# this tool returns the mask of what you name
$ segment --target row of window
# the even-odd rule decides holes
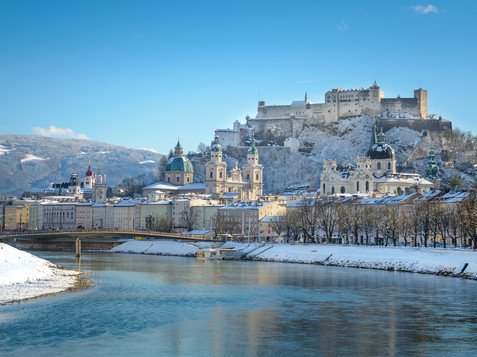
[[[368,192],[369,192],[369,181],[366,181],[365,184],[365,191]],[[345,194],[346,192],[346,190],[344,186],[341,186],[340,191],[341,194]],[[360,190],[360,183],[358,182],[356,182],[356,191],[359,192]],[[326,193],[326,185],[327,184],[323,183],[323,193]],[[331,189],[331,194],[335,194],[335,188],[333,185]]]

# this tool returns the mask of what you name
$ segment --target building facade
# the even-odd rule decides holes
[[[254,140],[252,137],[252,143],[247,152],[247,161],[242,170],[236,165],[231,171],[231,175],[227,175],[227,164],[223,159],[223,155],[222,148],[219,142],[219,138],[217,135],[211,146],[211,156],[210,160],[206,165],[206,194],[214,195],[218,196],[225,193],[235,192],[239,193],[240,199],[255,200],[263,194],[263,168],[259,161],[259,154]]]

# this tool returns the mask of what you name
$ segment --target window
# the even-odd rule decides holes
[[[356,185],[356,190],[358,193],[360,188],[359,187],[359,182],[357,182]]]
[[[187,183],[191,182],[190,181],[190,178],[188,176],[187,178]]]
[[[332,192],[330,193],[334,194],[335,193],[335,189],[333,185],[332,190]]]
[[[210,174],[210,178],[213,178],[213,172],[211,170]]]
[[[260,180],[259,179],[259,175],[257,172],[256,177],[256,181]]]
[[[167,182],[170,182],[170,177],[168,175],[167,180]]]
[[[365,188],[366,188],[366,192],[369,192],[369,181],[366,181]]]
[[[377,165],[377,170],[381,170],[381,162],[378,162]]]
[[[388,162],[388,170],[391,170],[391,164],[392,163]]]
[[[219,174],[219,178],[222,178],[222,171],[220,171]]]
[[[326,193],[326,186],[324,182],[323,187],[323,193]]]
[[[250,176],[247,172],[247,180],[250,180]]]
[[[178,175],[176,178],[176,182],[179,182],[180,178]]]
[[[341,186],[340,190],[341,194],[344,194],[345,192],[345,187],[343,186]]]

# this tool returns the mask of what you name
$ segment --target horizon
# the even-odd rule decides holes
[[[74,3],[58,1],[12,3],[0,3],[0,37],[4,54],[0,59],[0,94],[3,100],[0,110],[0,134],[36,135],[66,138],[82,138],[130,148],[151,149],[166,155],[179,138],[186,151],[195,151],[199,143],[211,144],[215,129],[230,128],[235,120],[244,123],[246,114],[255,117],[257,100],[265,100],[269,104],[288,104],[303,97],[306,91],[311,102],[321,103],[328,89],[369,87],[376,79],[386,97],[412,97],[414,89],[421,87],[429,91],[429,112],[452,121],[455,128],[476,133],[471,104],[473,100],[477,51],[472,44],[477,32],[472,23],[477,4],[471,0],[452,3],[443,1],[386,3],[374,1],[322,4],[311,1],[301,1],[293,5],[268,2],[223,3],[219,1],[171,3],[115,1]]]

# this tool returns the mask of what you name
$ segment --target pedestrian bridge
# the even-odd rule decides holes
[[[137,239],[153,238],[156,239],[169,239],[193,241],[199,240],[210,241],[216,240],[208,235],[192,235],[176,233],[151,231],[117,230],[80,230],[76,231],[20,231],[0,232],[0,241],[10,241],[16,238],[42,239],[59,238],[69,238],[73,239],[80,238],[107,238],[109,239],[113,237],[131,237]]]

